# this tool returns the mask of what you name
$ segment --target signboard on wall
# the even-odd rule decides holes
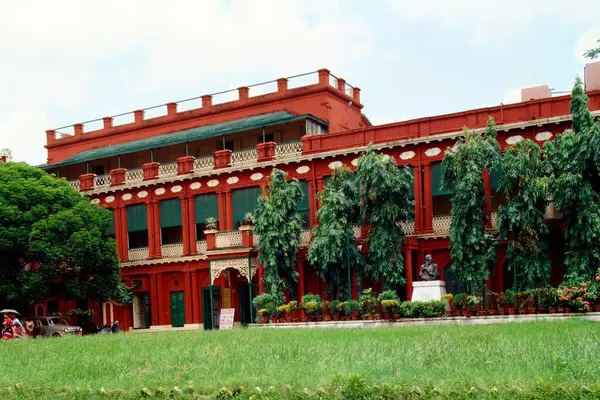
[[[231,289],[229,288],[224,288],[222,289],[223,293],[223,298],[222,300],[223,304],[223,308],[227,308],[225,309],[231,308]]]
[[[220,316],[219,330],[229,329],[233,329],[234,323],[234,319],[235,309],[231,308],[224,308],[226,309],[221,309]]]

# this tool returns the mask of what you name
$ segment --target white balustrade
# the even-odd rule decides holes
[[[415,225],[414,221],[408,221],[406,222],[401,222],[400,225],[406,236],[407,235],[413,235],[415,231]]]
[[[212,156],[205,156],[207,157],[202,157],[194,159],[194,170],[196,171],[200,171],[214,168],[214,157]]]
[[[206,240],[201,240],[203,241],[197,241],[196,244],[196,250],[197,254],[202,254],[206,253],[207,249],[207,244]]]
[[[78,180],[74,180],[69,182],[72,188],[76,190],[80,190],[80,181]]]
[[[250,149],[236,151],[231,153],[231,165],[234,166],[253,164],[257,162],[257,151],[255,147]]]
[[[161,248],[161,253],[163,258],[175,258],[182,257],[183,255],[183,245],[182,243],[178,243],[176,244],[172,244],[162,245]]]
[[[110,176],[110,174],[102,174],[104,175],[99,175],[95,177],[94,178],[94,188],[100,188],[110,186],[111,181]]]
[[[498,213],[496,212],[492,212],[491,215],[491,224],[494,229],[497,229],[498,227]]]
[[[433,217],[432,226],[435,233],[449,233],[450,229],[451,221],[451,216],[447,215],[449,216],[443,216]]]
[[[125,174],[125,177],[126,183],[136,182],[143,181],[143,170],[140,168],[136,168],[134,169],[128,169]]]
[[[301,232],[300,239],[300,246],[305,247],[309,245],[311,241],[311,234],[310,230],[305,230]]]
[[[142,248],[128,249],[128,257],[129,261],[138,261],[145,260],[148,258],[149,254],[149,249],[146,247]]]
[[[275,152],[275,159],[281,159],[292,158],[298,156],[302,154],[302,141],[292,141],[294,142],[279,143],[276,145]]]
[[[242,247],[242,236],[240,231],[227,231],[225,232],[219,232],[215,234],[216,242],[216,248],[223,248]]]
[[[165,164],[160,164],[158,170],[158,174],[160,178],[167,177],[176,176],[178,171],[177,163],[167,163]]]

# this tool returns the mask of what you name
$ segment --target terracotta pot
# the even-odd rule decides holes
[[[548,308],[538,308],[537,312],[541,314],[548,314],[549,312]]]
[[[595,304],[594,307],[594,312],[600,312],[600,304]]]
[[[391,313],[389,312],[384,312],[383,314],[383,318],[386,319],[386,320],[391,319]]]
[[[313,321],[316,322],[320,322],[322,318],[320,315],[317,315],[313,317]]]
[[[528,307],[527,309],[527,313],[530,314],[535,314],[536,310],[536,309],[532,307]]]
[[[489,313],[485,310],[478,310],[477,313],[478,316],[485,316]]]
[[[442,316],[442,313],[437,313],[436,317],[439,318],[443,317]]]
[[[564,307],[558,307],[557,310],[558,313],[564,313],[565,311]]]
[[[490,309],[488,312],[488,313],[490,316],[495,315],[497,314],[497,310],[495,309]]]
[[[374,316],[372,315],[368,315],[367,318],[367,320],[373,320],[374,318]]]
[[[375,315],[374,318],[376,320],[380,320],[381,318],[381,313],[380,315],[379,313]]]
[[[525,314],[527,313],[527,309],[525,308],[519,308],[518,310],[518,314]]]
[[[497,314],[499,315],[503,315],[505,314],[505,310],[502,308],[498,308],[497,310]]]
[[[564,310],[565,313],[571,313],[571,308],[569,307],[565,307]]]
[[[339,314],[333,314],[332,317],[334,321],[339,321],[340,319],[340,318]]]
[[[549,307],[548,311],[551,315],[552,314],[556,313],[557,309],[556,311],[556,307]]]
[[[462,315],[462,316],[467,317],[471,316],[470,315],[470,314],[469,310],[463,310],[461,311]]]
[[[271,323],[277,323],[277,318],[275,317],[271,317]]]
[[[508,315],[515,315],[516,313],[516,309],[514,308],[506,308],[505,310]]]
[[[259,315],[259,320],[261,324],[263,324],[267,323],[267,319],[262,315]]]
[[[286,318],[286,322],[288,323],[292,323],[293,322],[293,318],[291,316],[287,316]]]
[[[323,321],[331,321],[331,317],[328,313],[327,315],[323,315]]]
[[[361,317],[357,314],[353,314],[350,318],[352,320],[359,320],[360,318]]]
[[[396,320],[400,319],[401,315],[400,317],[400,314],[394,314],[393,316],[394,320]]]

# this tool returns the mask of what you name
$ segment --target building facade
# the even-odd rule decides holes
[[[325,293],[325,285],[305,258],[319,205],[317,195],[335,168],[345,165],[355,170],[359,155],[370,145],[414,171],[415,220],[403,225],[407,236],[404,246],[406,286],[401,295],[410,300],[413,281],[426,254],[432,254],[450,291],[459,291],[450,271],[449,238],[451,192],[440,190],[441,164],[445,149],[453,146],[463,127],[482,131],[491,115],[498,125],[498,140],[503,148],[526,138],[541,144],[570,127],[569,96],[553,96],[548,86],[523,90],[523,102],[375,126],[363,115],[359,89],[324,69],[316,72],[270,82],[259,88],[254,86],[162,106],[158,116],[156,108],[47,131],[48,163],[41,168],[69,180],[74,188],[86,193],[91,202],[111,210],[122,275],[135,292],[132,306],[109,302],[102,305],[102,323],[119,319],[123,328],[190,327],[211,327],[222,308],[236,308],[236,321],[247,323],[254,318],[250,300],[262,291],[262,271],[255,249],[260,239],[243,221],[245,213],[253,211],[262,187],[275,166],[300,181],[304,196],[297,210],[303,216],[304,229],[296,263],[299,275],[297,289],[288,295],[296,299],[307,293]],[[549,208],[546,216],[552,232],[551,255],[553,263],[552,283],[560,282],[562,274],[562,244],[559,220]],[[593,116],[600,115],[600,62],[586,66],[586,87]],[[506,243],[497,243],[497,261],[488,285],[498,292],[513,285],[505,266]],[[496,211],[503,198],[494,191],[497,178],[484,173],[489,231],[496,229]],[[378,289],[380,284],[363,277],[362,286]],[[216,219],[218,230],[207,230],[207,217]],[[360,243],[365,237],[365,230],[357,226],[354,232]],[[71,306],[60,299],[52,299],[62,311]],[[358,295],[357,276],[353,274],[353,297]],[[38,306],[47,311],[48,302]]]

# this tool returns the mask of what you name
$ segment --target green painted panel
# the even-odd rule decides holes
[[[490,185],[492,190],[497,189],[498,189],[499,185],[500,175],[501,177],[501,172],[498,170],[493,170],[490,174]]]
[[[111,221],[106,235],[113,236],[115,235],[115,227],[114,214],[114,210],[108,210],[110,211]]]
[[[175,199],[164,200],[160,202],[160,227],[163,228],[177,227],[182,225],[181,200],[177,198]]]
[[[127,206],[127,216],[128,232],[136,232],[143,231],[147,230],[147,208],[145,204],[139,204]]]
[[[247,212],[254,213],[258,199],[262,194],[262,189],[258,186],[234,190],[232,192],[233,221],[235,226],[237,227],[243,222],[244,216]]]
[[[218,208],[218,198],[217,194],[212,193],[206,194],[199,195],[195,197],[195,220],[196,224],[205,223],[207,218],[211,217],[217,220],[219,219]]]
[[[309,197],[308,182],[304,180],[299,181],[302,193],[302,197],[298,203],[297,211],[300,215],[302,219],[302,224],[304,229],[308,229],[310,226],[310,214]]]
[[[442,183],[442,174],[443,176],[442,163],[440,162],[436,162],[431,164],[431,175],[432,195],[435,196],[445,195],[449,195],[453,193],[453,191],[445,189],[442,189],[441,185]]]
[[[170,292],[171,300],[170,304],[171,308],[171,321],[173,327],[183,327],[185,323],[184,291],[178,291],[176,292]]]

